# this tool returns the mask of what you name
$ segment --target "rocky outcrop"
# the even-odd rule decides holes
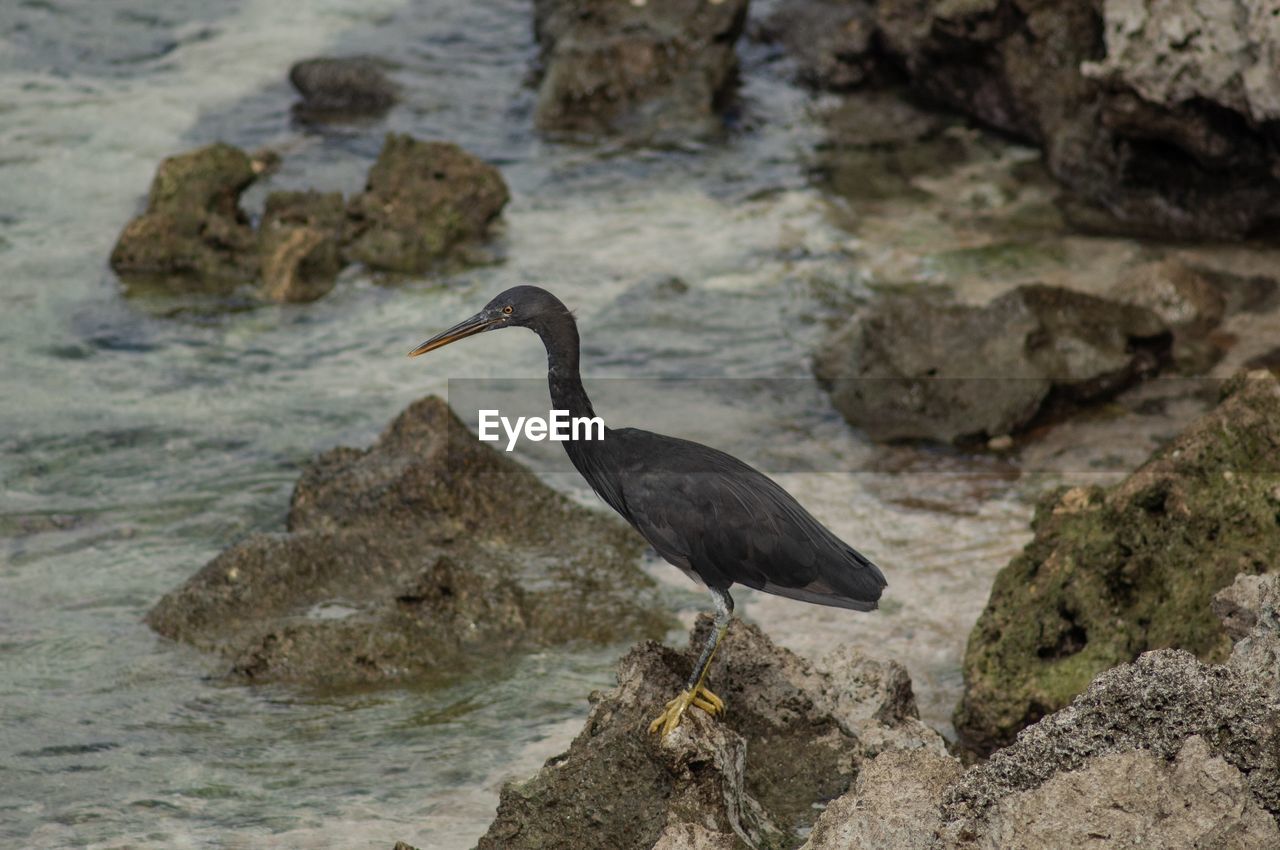
[[[1184,651],[1155,651],[1102,674],[1069,706],[1023,731],[1016,742],[964,773],[953,757],[920,750],[884,753],[862,768],[853,792],[831,803],[815,825],[805,850],[832,850],[843,847],[936,850],[1017,847],[1032,850],[1066,850],[1086,846],[1109,850],[1142,846],[1236,848],[1271,847],[1280,842],[1280,702],[1256,681],[1230,667],[1208,667]]]
[[[1077,487],[1053,494],[1037,507],[1032,543],[997,575],[987,606],[971,634],[964,662],[966,692],[955,716],[956,728],[968,746],[985,753],[1011,741],[1018,730],[1067,704],[1097,674],[1153,648],[1181,647],[1209,661],[1224,661],[1231,643],[1209,608],[1211,599],[1240,573],[1263,573],[1280,564],[1280,383],[1267,372],[1253,372],[1233,380],[1222,403],[1114,488]]]
[[[365,57],[319,57],[296,62],[289,70],[289,80],[303,98],[293,109],[295,115],[307,122],[331,122],[378,116],[385,112],[397,101],[398,90],[377,62]]]
[[[463,259],[474,244],[488,236],[491,226],[510,196],[499,170],[454,145],[391,134],[369,175],[366,190],[346,203],[338,192],[290,191],[269,194],[257,233],[239,206],[240,195],[264,167],[239,150],[221,143],[164,161],[156,174],[146,213],[128,223],[112,253],[110,263],[130,291],[159,286],[168,292],[226,292],[240,285],[258,282],[257,297],[272,302],[310,301],[329,293],[344,265],[358,262],[377,272],[421,275],[447,262]]]
[[[541,131],[578,137],[617,136],[636,142],[664,144],[703,140],[719,135],[723,128],[720,112],[730,92],[737,70],[735,44],[745,21],[748,0],[651,0],[642,3],[607,0],[534,0],[534,32],[541,49],[541,74],[534,120]]]
[[[1280,707],[1261,686],[1227,667],[1205,665],[1184,651],[1164,650],[1147,653],[1134,662],[1103,673],[1070,706],[1022,732],[1016,742],[965,774],[944,796],[943,835],[957,839],[984,832],[1005,835],[1035,828],[1051,847],[1080,846],[1050,842],[1053,826],[1076,838],[1081,833],[1065,827],[1068,814],[1080,814],[1080,826],[1091,826],[1086,818],[1108,817],[1117,846],[1124,846],[1123,835],[1137,828],[1154,828],[1162,810],[1171,818],[1159,828],[1212,839],[1216,832],[1231,838],[1233,820],[1240,831],[1271,839],[1254,843],[1206,843],[1210,846],[1232,847],[1269,846],[1276,840],[1276,817],[1280,815]],[[1106,798],[1116,800],[1118,811],[1107,812]],[[1089,781],[1109,783],[1089,791]],[[1180,841],[1161,846],[1198,846]]]
[[[412,274],[425,272],[458,247],[482,238],[509,199],[508,188],[497,169],[453,144],[418,141],[406,135],[390,134],[368,177],[365,191],[351,200],[348,211],[351,222],[351,237],[346,256],[375,270]]]
[[[256,271],[256,239],[246,214],[239,207],[240,195],[258,175],[248,154],[230,145],[219,143],[162,160],[152,183],[145,212],[128,223],[110,254],[110,266],[129,285],[170,289],[221,287],[252,280]]]
[[[713,664],[708,685],[727,701],[728,712],[714,721],[698,710],[690,710],[682,726],[663,740],[647,732],[648,723],[683,686],[710,622],[705,616],[694,630],[690,652],[680,653],[654,643],[641,644],[618,664],[618,688],[592,697],[593,705],[583,730],[565,753],[551,759],[534,779],[504,787],[496,817],[479,848],[675,848],[786,847],[800,843],[796,832],[812,822],[814,805],[844,793],[864,762],[877,754],[921,750],[941,758],[942,739],[918,720],[908,677],[898,664],[875,662],[849,649],[821,670],[769,641],[757,628],[735,620]]]
[[[625,526],[610,517],[576,506],[538,481],[533,474],[477,441],[441,400],[431,396],[412,405],[395,419],[370,450],[340,448],[324,453],[305,470],[293,493],[286,534],[255,534],[221,554],[153,608],[147,620],[159,634],[223,655],[232,676],[247,682],[285,681],[311,685],[336,685],[458,673],[470,665],[495,662],[512,652],[575,641],[607,643],[663,634],[670,622],[657,606],[652,583],[636,565],[641,543]]]
[[[1280,111],[1276,79],[1277,21],[1268,0],[1196,0],[1192,3],[1072,0],[973,0],[969,2],[933,2],[929,0],[877,0],[879,35],[919,90],[998,129],[1041,144],[1050,171],[1084,203],[1067,203],[1064,210],[1083,227],[1183,238],[1237,238],[1259,230],[1280,215],[1280,157],[1275,120]]]
[[[815,358],[815,373],[847,420],[876,440],[926,439],[944,442],[962,442],[1009,434],[1027,425],[1048,405],[1083,403],[1110,395],[1154,371],[1170,345],[1169,327],[1152,311],[1054,287],[1031,285],[1018,288],[979,308],[926,297],[889,296],[850,318],[829,337]]]

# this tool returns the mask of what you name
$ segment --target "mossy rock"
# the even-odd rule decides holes
[[[482,239],[509,199],[509,192],[499,170],[453,144],[418,141],[406,135],[390,134],[368,177],[366,190],[351,200],[349,207],[351,241],[347,248],[347,257],[377,271],[410,274],[425,272],[457,246]]]
[[[1050,494],[1036,509],[1033,541],[997,575],[988,604],[971,633],[964,661],[965,693],[954,720],[965,745],[984,753],[1009,743],[1020,729],[1069,703],[1097,674],[1152,649],[1182,648],[1211,663],[1225,659],[1232,644],[1209,606],[1214,595],[1241,573],[1263,573],[1280,565],[1280,383],[1268,372],[1252,372],[1229,383],[1222,403],[1114,488],[1076,487]]]

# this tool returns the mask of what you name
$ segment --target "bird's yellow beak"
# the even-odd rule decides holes
[[[408,357],[416,357],[447,345],[458,340],[483,332],[501,323],[501,317],[494,317],[482,312],[434,336],[421,344],[409,353]]]

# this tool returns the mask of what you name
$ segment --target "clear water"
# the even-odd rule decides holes
[[[531,92],[522,85],[533,56],[528,4],[519,0],[229,0],[215,5],[187,0],[8,0],[0,11],[0,523],[0,847],[388,847],[396,838],[437,849],[470,847],[488,824],[502,780],[528,775],[576,733],[590,690],[608,685],[619,647],[521,657],[508,669],[438,691],[412,687],[330,696],[222,685],[217,661],[159,640],[141,623],[149,605],[246,532],[278,529],[301,462],[334,444],[366,445],[398,410],[453,378],[538,377],[544,362],[532,335],[498,334],[409,362],[405,351],[515,282],[539,282],[571,302],[583,324],[588,379],[698,377],[720,381],[718,393],[667,392],[660,383],[603,381],[598,409],[614,423],[648,426],[716,444],[766,467],[833,528],[883,564],[892,584],[883,611],[871,617],[742,593],[739,610],[785,644],[814,657],[848,641],[908,665],[926,718],[944,728],[960,690],[959,655],[995,572],[1025,540],[1028,511],[1013,466],[909,449],[874,448],[845,426],[808,377],[807,358],[835,307],[915,265],[946,281],[948,269],[928,248],[941,223],[885,210],[852,236],[849,211],[808,185],[809,152],[821,133],[810,99],[788,84],[765,47],[744,45],[745,79],[736,127],[726,143],[701,150],[656,152],[554,145],[530,135]],[[120,228],[137,209],[160,158],[219,138],[249,148],[270,144],[286,154],[282,171],[245,198],[251,211],[269,187],[357,190],[388,129],[455,141],[501,166],[513,192],[495,265],[388,288],[354,273],[315,305],[238,309],[194,299],[124,299],[104,261]],[[322,53],[373,53],[395,62],[406,100],[378,124],[320,132],[293,125],[285,73],[293,60]],[[704,600],[674,569],[650,563],[688,624]],[[547,480],[591,502],[576,479],[547,469]],[[965,274],[988,283],[990,268],[968,264]]]

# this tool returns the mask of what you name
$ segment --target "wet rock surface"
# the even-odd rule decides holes
[[[716,3],[699,0],[651,0],[642,4],[609,0],[535,0],[534,31],[541,50],[541,72],[534,120],[541,131],[578,137],[617,136],[633,142],[671,144],[715,138],[723,131],[722,109],[731,92],[738,64],[734,47],[745,20],[748,0],[726,0]]]
[[[1280,564],[1280,523],[1276,490],[1280,483],[1280,383],[1267,372],[1251,372],[1232,380],[1220,405],[1155,454],[1123,482],[1112,488],[1078,487],[1052,494],[1039,505],[1033,525],[1035,539],[996,578],[988,605],[971,633],[964,664],[966,691],[954,719],[966,745],[985,753],[1012,740],[1019,729],[1068,703],[1098,673],[1152,648],[1181,647],[1209,661],[1223,661],[1231,642],[1209,608],[1213,596],[1241,573],[1263,573]]]
[[[607,643],[663,634],[670,622],[657,605],[652,583],[636,566],[641,542],[615,519],[574,505],[539,482],[531,473],[478,442],[441,400],[429,396],[403,411],[369,450],[340,448],[324,453],[306,469],[294,491],[285,534],[255,534],[221,554],[152,609],[147,621],[160,634],[223,655],[233,677],[250,682],[280,681],[327,686],[369,683],[434,674],[454,675],[469,665],[494,661],[511,652],[570,642]]]
[[[473,246],[485,238],[510,196],[500,171],[455,145],[390,134],[370,172],[365,190],[346,203],[341,194],[312,191],[277,191],[268,195],[258,231],[253,231],[247,214],[238,207],[241,192],[264,170],[243,151],[220,143],[163,161],[156,175],[146,213],[127,224],[111,255],[111,265],[131,292],[159,288],[167,292],[228,292],[239,285],[258,283],[257,298],[273,302],[306,302],[328,294],[344,266],[357,262],[376,272],[421,275],[452,261],[466,262]]]
[[[1266,14],[1266,0],[1202,0],[1189,4],[1138,4],[1115,0],[1100,4],[1077,0],[1031,3],[1024,0],[981,0],[965,3],[930,3],[919,0],[878,0],[878,31],[886,49],[900,61],[916,88],[994,127],[1042,145],[1050,171],[1080,199],[1063,207],[1078,225],[1090,229],[1184,238],[1238,238],[1264,228],[1280,214],[1275,129],[1275,18]]]
[[[307,122],[334,122],[381,115],[397,101],[398,90],[377,62],[367,57],[318,57],[294,63],[289,72],[289,80],[303,99],[294,106],[294,115]]]
[[[796,831],[813,821],[814,805],[844,793],[864,762],[879,752],[918,750],[943,754],[942,738],[919,722],[905,671],[896,664],[875,662],[850,649],[829,663],[827,673],[774,644],[756,628],[735,620],[713,664],[708,685],[727,701],[728,713],[715,720],[692,708],[681,727],[663,740],[647,732],[648,724],[683,686],[697,651],[679,652],[654,643],[641,644],[618,663],[618,688],[592,697],[594,703],[583,730],[564,754],[552,758],[533,780],[508,785],[502,792],[497,817],[478,847],[490,848],[611,846],[620,848],[787,847],[801,843]],[[704,616],[693,632],[691,646],[698,647],[711,622]]]
[[[346,250],[349,258],[375,270],[410,274],[424,272],[446,257],[451,250],[484,237],[509,198],[509,191],[497,169],[453,144],[419,141],[405,135],[390,134],[368,177],[365,191],[352,199],[347,210],[351,221],[351,240]]]
[[[1026,426],[1048,405],[1079,404],[1111,395],[1156,370],[1170,343],[1168,326],[1152,311],[1056,287],[1025,285],[978,307],[928,297],[888,296],[853,316],[827,339],[815,358],[814,371],[845,418],[876,440],[928,439],[943,442],[965,442],[1008,434]]]
[[[239,196],[257,177],[251,158],[238,148],[219,143],[165,159],[159,166],[151,186],[145,212],[127,224],[110,254],[110,266],[128,286],[179,290],[190,286],[220,288],[251,280],[256,272],[256,239],[246,214],[239,207]]]

